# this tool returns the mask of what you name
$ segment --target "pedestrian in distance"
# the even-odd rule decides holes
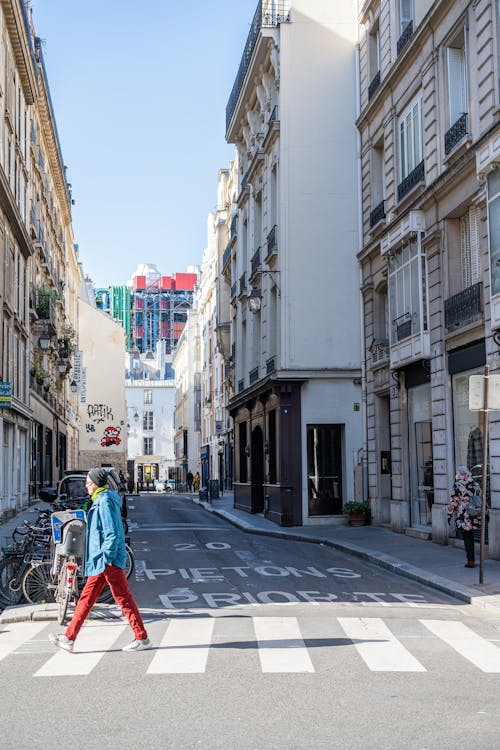
[[[122,500],[118,493],[112,490],[107,483],[107,474],[104,468],[93,468],[88,473],[86,480],[86,488],[92,502],[87,514],[86,558],[85,573],[88,577],[80,596],[72,619],[64,634],[49,634],[49,640],[55,645],[69,652],[73,652],[74,643],[83,624],[104,588],[108,584],[115,602],[120,606],[134,633],[134,641],[124,647],[123,651],[137,651],[150,648],[151,646],[140,612],[129,588],[125,573],[126,559],[125,539],[121,515]]]
[[[466,466],[459,466],[456,473],[453,490],[448,507],[448,524],[454,515],[456,526],[462,533],[467,560],[464,567],[471,568],[475,567],[474,530],[479,529],[481,521],[481,501],[479,484],[474,479]]]
[[[186,483],[188,493],[193,491],[193,475],[191,471],[188,471],[187,475],[186,476]]]
[[[201,482],[201,478],[199,472],[196,472],[196,473],[193,478],[193,488],[195,492],[199,492]]]

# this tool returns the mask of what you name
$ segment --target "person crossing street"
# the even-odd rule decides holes
[[[107,474],[104,468],[93,468],[88,473],[86,480],[86,489],[93,502],[87,513],[86,558],[85,573],[88,577],[77,604],[73,617],[64,634],[49,634],[49,640],[56,646],[69,652],[73,652],[75,640],[83,624],[104,588],[108,584],[115,602],[120,606],[134,633],[134,641],[123,648],[124,651],[137,651],[147,649],[151,646],[140,612],[129,588],[125,573],[126,559],[125,539],[121,515],[122,498],[108,486]]]

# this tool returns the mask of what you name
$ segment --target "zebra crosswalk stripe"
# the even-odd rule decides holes
[[[380,618],[337,618],[340,624],[346,634],[352,641],[359,654],[371,671],[408,672],[426,672],[425,668],[399,641]]]
[[[102,658],[128,626],[120,623],[121,625],[89,626],[82,628],[75,645],[75,650],[72,654],[59,649],[35,674],[36,677],[44,676],[65,676],[89,675]]]
[[[214,618],[187,618],[171,621],[153,658],[147,671],[148,674],[204,673],[205,670],[214,627]]]
[[[485,673],[500,673],[500,650],[497,646],[482,638],[461,622],[457,621],[437,620],[421,620],[419,621],[435,635],[454,649],[458,653]]]
[[[46,627],[46,622],[21,622],[6,627],[0,631],[0,661],[17,649],[25,642],[33,637]]]
[[[300,631],[297,619],[293,617],[253,617],[253,623],[258,644],[262,673],[298,673],[315,671]]]

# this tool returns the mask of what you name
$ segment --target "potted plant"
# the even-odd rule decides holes
[[[369,521],[371,513],[371,507],[369,502],[361,501],[349,501],[343,505],[343,512],[348,515],[348,522],[350,526],[361,526],[366,525]]]
[[[77,350],[77,335],[75,330],[69,323],[62,326],[58,342],[59,346],[59,352],[61,356],[68,357],[69,355]]]

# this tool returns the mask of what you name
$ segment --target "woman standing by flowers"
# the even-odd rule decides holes
[[[473,479],[467,467],[463,466],[458,466],[453,489],[448,508],[448,522],[455,516],[456,527],[461,530],[467,559],[465,566],[472,569],[475,565],[474,533],[480,526],[480,504],[474,502],[473,497],[477,498],[480,492],[479,485]]]

